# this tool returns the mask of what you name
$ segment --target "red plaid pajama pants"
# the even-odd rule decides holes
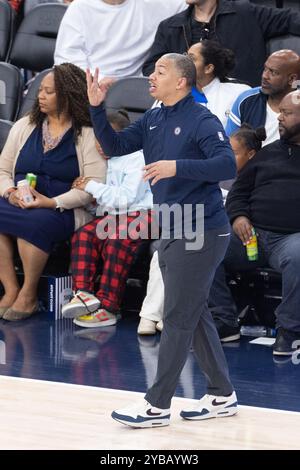
[[[78,230],[72,237],[72,248],[71,265],[74,291],[81,290],[94,293],[101,302],[101,306],[112,313],[117,313],[120,307],[128,276],[130,269],[135,257],[136,252],[143,239],[139,237],[134,239],[136,235],[142,230],[148,234],[150,224],[152,220],[152,211],[142,211],[123,215],[125,216],[106,215],[102,217],[98,217]],[[99,289],[95,293],[95,280],[100,260],[102,263],[102,268],[100,276]],[[137,230],[132,229],[127,235],[129,224],[138,218]],[[103,239],[98,236],[108,231],[109,226],[109,236]]]

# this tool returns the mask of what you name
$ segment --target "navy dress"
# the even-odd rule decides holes
[[[55,148],[44,153],[42,142],[42,128],[35,128],[21,150],[15,166],[15,186],[19,180],[25,179],[26,173],[34,173],[37,177],[36,191],[50,198],[60,195],[70,190],[74,179],[79,176],[79,168],[74,139],[74,131],[69,129]],[[74,231],[74,210],[61,211],[45,208],[23,209],[12,205],[6,200],[0,197],[0,233],[9,235],[26,240],[49,254],[54,244],[70,238]]]

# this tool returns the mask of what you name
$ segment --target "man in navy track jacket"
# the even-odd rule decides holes
[[[160,345],[157,374],[154,384],[146,393],[144,401],[113,412],[112,417],[122,423],[134,427],[152,427],[169,425],[171,400],[175,392],[181,371],[189,353],[192,341],[196,358],[207,379],[207,394],[200,400],[195,408],[180,412],[183,419],[198,420],[220,416],[231,416],[237,412],[237,398],[230,381],[226,361],[216,329],[207,305],[207,299],[214,274],[225,254],[229,241],[230,232],[218,182],[235,177],[236,168],[234,155],[218,119],[199,104],[195,104],[190,92],[196,77],[195,65],[188,56],[177,54],[167,54],[157,61],[154,73],[150,77],[150,94],[164,103],[161,109],[151,109],[138,121],[119,133],[114,132],[107,121],[103,104],[107,89],[98,82],[98,70],[93,78],[87,73],[89,98],[91,106],[91,113],[95,134],[106,154],[112,156],[130,153],[143,148],[146,163],[144,179],[151,181],[155,204],[171,206],[175,204],[182,209],[189,207],[191,216],[190,225],[181,237],[176,236],[176,216],[167,239],[164,235],[164,220],[162,220],[163,239],[159,249],[159,261],[165,286],[164,325]],[[204,233],[198,234],[197,207],[204,204]],[[197,239],[202,234],[202,245],[188,243],[192,231]]]

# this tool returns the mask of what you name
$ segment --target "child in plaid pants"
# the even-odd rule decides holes
[[[121,157],[115,157],[107,160],[107,179],[105,185],[82,177],[75,180],[74,187],[84,190],[93,195],[97,202],[96,218],[81,228],[73,235],[71,261],[74,296],[72,300],[62,308],[63,317],[74,318],[74,323],[83,327],[98,327],[112,325],[116,323],[128,275],[136,253],[143,239],[148,236],[148,231],[152,218],[152,194],[148,183],[143,182],[144,157],[140,151]],[[115,130],[120,130],[128,125],[129,121],[123,110],[109,116],[110,121]],[[99,283],[95,290],[95,283],[99,268],[101,263]],[[100,146],[98,151],[102,157],[106,158]]]

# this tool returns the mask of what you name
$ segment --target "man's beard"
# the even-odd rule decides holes
[[[299,136],[300,138],[300,122],[288,129],[284,128],[283,129],[283,133],[280,134],[280,136],[283,140],[290,141],[294,141],[294,137]]]

